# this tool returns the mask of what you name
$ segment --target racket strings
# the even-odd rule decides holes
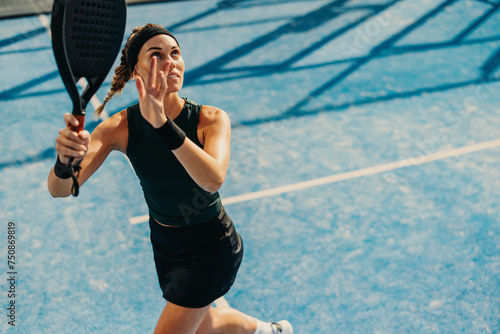
[[[82,58],[90,58],[103,62],[110,52],[112,47],[120,33],[121,22],[122,18],[117,13],[116,0],[98,1],[82,0],[79,7],[74,9],[72,14],[72,18],[69,18],[72,23],[72,29],[71,38],[75,49]]]

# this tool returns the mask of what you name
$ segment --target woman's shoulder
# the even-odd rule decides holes
[[[99,125],[96,129],[101,128],[103,132],[104,131],[113,131],[120,128],[126,127],[128,121],[127,118],[127,109],[125,109],[115,114],[103,121]]]
[[[229,117],[225,111],[219,108],[213,106],[207,105],[202,105],[201,107],[199,119],[200,119],[200,123],[209,124],[215,123],[216,122],[220,122],[229,121]]]
[[[126,151],[126,149],[128,138],[128,128],[127,109],[125,109],[113,115],[99,124],[92,133],[94,137],[99,137],[102,142],[107,143],[114,149],[124,152]]]
[[[205,145],[207,137],[215,135],[218,136],[225,136],[230,137],[231,129],[231,124],[228,116],[226,112],[219,108],[211,106],[204,105],[201,109],[199,120],[198,130],[202,131],[200,142]]]

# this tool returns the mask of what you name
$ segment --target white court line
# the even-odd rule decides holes
[[[228,205],[277,195],[306,189],[314,187],[351,179],[377,174],[406,167],[414,166],[434,161],[494,148],[500,147],[500,139],[466,146],[459,148],[410,158],[402,160],[361,169],[306,181],[269,189],[230,197],[222,200],[223,205]],[[149,221],[149,214],[130,218],[129,222],[132,224],[137,224]]]
[[[39,20],[44,28],[45,28],[47,33],[48,33],[50,38],[52,38],[51,34],[50,23],[50,22],[47,15],[42,14],[38,16]]]

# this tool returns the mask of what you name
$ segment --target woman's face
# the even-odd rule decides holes
[[[167,75],[168,93],[178,92],[182,88],[185,65],[181,55],[180,49],[175,40],[167,35],[161,34],[153,37],[144,44],[138,54],[138,61],[135,67],[134,74],[141,76],[144,81],[148,83],[151,61],[155,56],[157,59],[157,71],[159,71],[165,66],[166,62],[170,61],[170,66],[164,70],[166,75]]]

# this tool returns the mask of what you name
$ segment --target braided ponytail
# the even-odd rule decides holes
[[[98,118],[104,110],[106,104],[112,99],[115,94],[120,94],[123,89],[128,81],[133,77],[133,73],[128,64],[127,53],[128,55],[128,50],[135,37],[137,36],[137,33],[147,28],[157,26],[162,27],[159,25],[148,23],[147,25],[140,27],[134,29],[132,33],[129,37],[125,46],[122,50],[122,54],[120,60],[120,65],[115,68],[115,69],[110,91],[107,94],[102,104],[94,111],[94,115]]]

